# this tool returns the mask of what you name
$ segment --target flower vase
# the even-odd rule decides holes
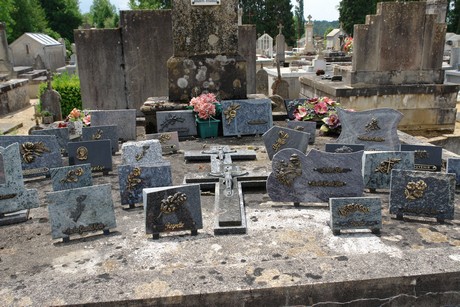
[[[220,121],[221,120],[213,119],[207,119],[205,120],[197,118],[196,120],[197,130],[199,137],[205,139],[203,138],[217,137],[218,135],[218,129]]]

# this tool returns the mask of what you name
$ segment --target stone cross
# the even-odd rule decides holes
[[[277,28],[279,29],[279,34],[282,34],[282,29],[283,31],[284,26],[280,23]]]
[[[308,22],[309,24],[312,23],[311,18],[312,20],[312,16],[311,15],[308,15],[307,19],[308,17]]]

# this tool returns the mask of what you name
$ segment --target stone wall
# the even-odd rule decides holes
[[[28,81],[27,79],[14,79],[0,84],[0,115],[4,115],[21,109],[30,106],[30,101],[28,93],[28,89],[27,85]]]

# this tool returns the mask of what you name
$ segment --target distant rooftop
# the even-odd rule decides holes
[[[59,45],[61,45],[62,44],[48,35],[41,33],[25,33],[24,35],[28,36],[40,43],[46,46]]]

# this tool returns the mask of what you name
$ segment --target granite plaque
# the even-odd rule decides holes
[[[21,136],[0,136],[0,147],[6,147],[14,143],[18,143],[20,153],[23,176],[29,177],[38,176],[49,175],[49,171],[51,168],[62,167],[61,151],[59,145],[58,145],[56,136],[52,135],[29,135],[27,136],[23,135]]]
[[[454,216],[455,179],[455,175],[451,174],[405,170],[393,170],[392,172],[389,203],[390,201],[390,214],[395,214],[397,218],[402,219],[404,215],[436,218],[440,223],[446,219],[453,220]]]
[[[47,193],[47,198],[49,202],[48,208],[51,227],[52,239],[62,238],[67,239],[74,234],[80,234],[96,231],[107,231],[111,228],[116,227],[116,222],[110,184],[93,186]]]
[[[442,147],[438,146],[411,145],[401,144],[400,151],[414,151],[414,161],[415,165],[413,169],[421,171],[429,171],[440,172],[442,167]]]
[[[364,152],[363,157],[363,169],[362,174],[365,187],[372,190],[377,189],[388,189],[390,186],[391,172],[393,169],[412,170],[414,169],[414,152],[405,152],[388,151],[384,152]]]
[[[338,153],[350,153],[360,151],[364,151],[365,147],[364,145],[350,144],[326,143],[325,147],[325,151],[327,152]]]
[[[254,135],[261,135],[268,131],[273,125],[271,104],[271,100],[267,99],[254,99],[250,100],[226,100],[221,102],[222,108],[222,114],[223,136],[229,136]]]
[[[203,228],[202,219],[201,204],[200,185],[189,185],[160,188],[143,189],[143,195],[145,218],[146,234],[153,234],[153,238],[158,238],[160,232],[169,232],[176,231],[191,230],[193,235],[197,234],[197,230]]]
[[[179,137],[193,136],[197,135],[196,121],[195,116],[192,110],[181,110],[177,111],[166,111],[156,112],[157,128],[158,133],[171,132],[177,131]]]
[[[331,216],[330,225],[332,230],[335,235],[340,234],[340,230],[359,229],[369,229],[377,235],[382,227],[382,218],[381,199],[377,197],[351,197],[347,198],[329,198],[330,216]]]
[[[69,164],[72,165],[90,164],[92,172],[102,172],[106,173],[112,170],[111,140],[101,140],[99,141],[71,142],[69,144]]]
[[[136,109],[128,109],[124,110],[90,110],[91,118],[91,126],[107,126],[115,124],[117,125],[117,133],[119,138],[124,141],[132,140],[136,140]]]
[[[111,145],[112,155],[114,155],[119,149],[118,138],[119,140],[117,127],[115,124],[110,126],[99,126],[83,127],[82,132],[82,141],[90,141],[105,140],[107,139],[111,141]]]
[[[460,185],[460,158],[448,158],[447,160],[446,171],[447,173],[451,173],[455,174],[456,178],[456,185]]]
[[[58,191],[78,188],[83,187],[92,186],[92,182],[91,165],[89,164],[80,164],[82,165],[67,166],[59,168],[54,168],[50,170],[51,178],[52,179],[53,191]]]
[[[149,134],[145,135],[146,140],[155,140],[153,139],[159,140],[162,150],[163,154],[168,154],[177,152],[180,148],[179,138],[178,135],[177,131],[173,131],[175,132],[169,132],[153,134]]]
[[[59,147],[62,155],[67,155],[68,151],[67,149],[67,145],[69,141],[69,130],[66,126],[62,128],[57,128],[38,130],[33,130],[31,131],[32,135],[52,135],[56,136]]]
[[[328,202],[329,198],[338,197],[358,197],[362,195],[364,186],[361,174],[362,162],[362,152],[343,154],[327,153],[313,149],[306,155],[300,151],[295,149],[284,149],[274,155],[272,163],[272,171],[267,180],[267,192],[273,201],[298,203],[303,202]]]
[[[308,133],[310,134],[309,143],[310,144],[314,144],[315,140],[316,132],[316,122],[312,121],[288,121],[287,124],[287,128],[292,129],[299,131]]]
[[[309,99],[301,98],[303,99],[288,100],[284,100],[285,105],[287,113],[288,118],[291,120],[295,120],[295,118],[294,111],[298,108],[296,107],[303,104]]]
[[[141,165],[150,164],[154,164],[158,162],[164,162],[161,145],[158,140],[145,140],[147,141],[131,142],[127,142],[122,145],[122,164],[130,165],[133,164],[143,164]]]
[[[24,184],[22,171],[21,168],[21,160],[18,142],[5,147],[0,147],[0,160],[2,160],[2,166],[0,169],[1,176],[0,187],[0,216],[9,213],[16,212],[21,210],[39,207],[39,200],[37,190],[33,189],[26,189]]]
[[[262,137],[263,138],[267,154],[270,160],[272,160],[273,156],[282,149],[293,148],[298,150],[305,154],[307,149],[310,136],[311,134],[295,130],[277,126],[274,126],[267,131]]]
[[[171,165],[169,161],[148,165],[141,165],[137,166],[133,165],[123,165],[118,167],[121,202],[122,205],[132,205],[143,202],[142,194],[143,188],[150,188],[171,186],[172,184]]]
[[[403,115],[397,110],[386,108],[374,109],[358,112],[351,111],[337,108],[337,112],[342,125],[342,131],[336,143],[361,144],[365,145],[365,150],[395,151],[399,150],[400,142],[397,133],[397,127]]]

